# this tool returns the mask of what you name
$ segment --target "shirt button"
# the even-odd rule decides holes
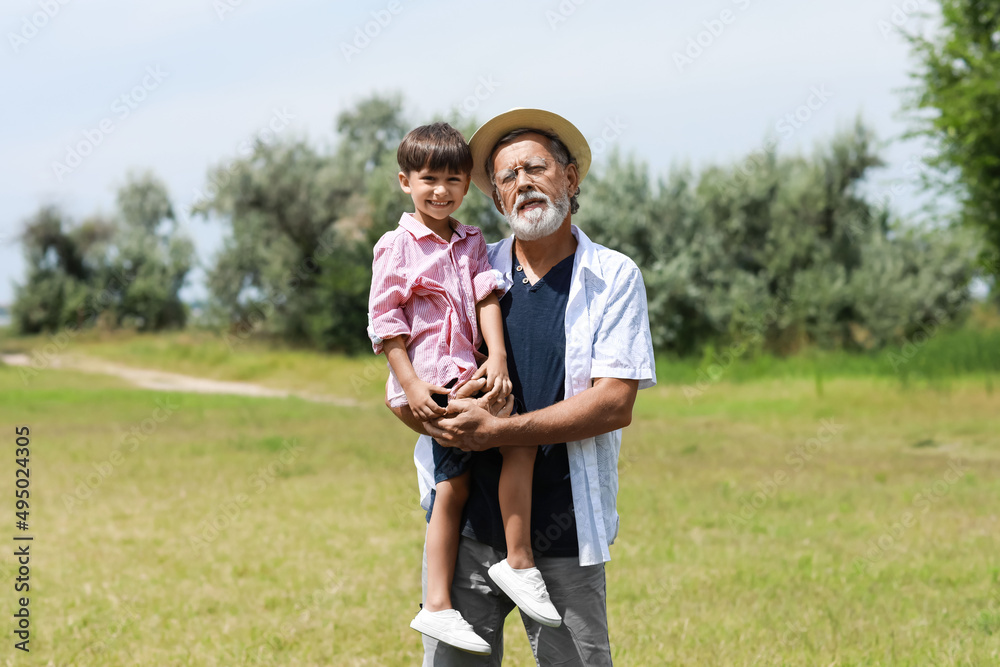
[[[527,284],[529,283],[529,279],[526,277],[525,276],[522,280],[522,283]]]

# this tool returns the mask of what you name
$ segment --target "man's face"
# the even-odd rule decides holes
[[[504,215],[518,239],[529,241],[549,236],[561,227],[568,217],[570,205],[570,194],[576,190],[577,172],[575,165],[561,166],[550,152],[548,139],[541,135],[525,134],[498,149],[493,158],[495,193],[494,197],[498,207]]]

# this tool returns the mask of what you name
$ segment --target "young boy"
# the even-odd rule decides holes
[[[454,388],[483,373],[477,370],[483,356],[477,351],[484,340],[489,353],[484,366],[488,400],[509,396],[512,386],[507,370],[502,318],[496,291],[504,286],[505,277],[490,267],[481,231],[451,219],[469,190],[472,155],[462,135],[445,122],[414,129],[403,138],[397,153],[400,186],[412,199],[416,211],[402,214],[398,228],[385,234],[375,246],[369,308],[369,333],[375,353],[385,352],[391,371],[387,384],[387,399],[392,407],[407,405],[416,418],[425,422],[445,415],[447,396]],[[433,443],[435,482],[434,504],[426,535],[427,577],[426,600],[410,627],[437,639],[473,653],[490,654],[490,647],[452,606],[450,591],[455,569],[463,508],[468,496],[470,453]],[[500,448],[504,458],[500,481],[499,496],[512,575],[540,583],[528,599],[500,584],[525,613],[544,625],[557,626],[562,623],[534,566],[530,540],[531,486],[536,449],[531,447]]]

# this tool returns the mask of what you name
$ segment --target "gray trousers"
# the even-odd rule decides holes
[[[559,666],[602,667],[612,665],[607,621],[605,572],[603,564],[581,567],[577,558],[539,557],[535,559],[554,605],[563,618],[563,624],[557,628],[542,626],[521,613],[528,638],[537,663],[540,667]],[[516,606],[488,577],[487,570],[493,564],[503,559],[505,555],[489,546],[463,536],[460,541],[455,574],[451,590],[453,604],[481,637],[491,645],[492,653],[488,657],[467,653],[423,635],[424,667],[498,667],[502,664],[504,619]],[[425,548],[423,560],[423,590],[426,597],[427,567]]]

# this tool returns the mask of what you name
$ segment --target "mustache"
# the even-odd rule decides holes
[[[546,237],[555,232],[566,218],[570,209],[569,199],[566,195],[554,201],[550,198],[537,192],[530,192],[518,197],[512,207],[514,211],[509,213],[505,213],[505,217],[512,231],[517,238],[526,241],[531,241]],[[546,207],[521,215],[517,210],[517,206],[523,206],[532,201],[542,201],[546,203]]]
[[[546,195],[540,192],[529,191],[520,194],[517,198],[513,207],[514,211],[518,211],[525,205],[532,202],[537,201],[545,203],[548,206],[552,206],[552,200]]]

